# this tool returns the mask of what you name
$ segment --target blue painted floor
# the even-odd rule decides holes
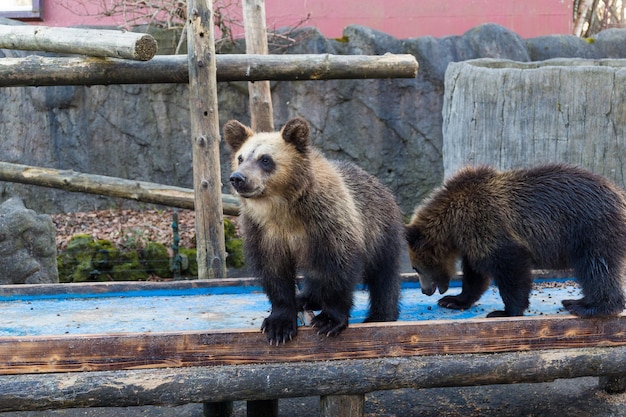
[[[0,297],[0,336],[21,336],[134,332],[207,331],[221,329],[260,328],[263,318],[268,316],[270,305],[261,287],[242,287],[201,288],[177,290],[158,290],[101,294],[26,296],[14,296]],[[429,297],[422,294],[418,283],[406,282],[403,288],[400,320],[408,321],[446,319],[461,319],[485,317],[488,312],[504,308],[496,287],[491,287],[473,308],[463,311],[449,310],[437,306],[438,294]],[[561,299],[581,297],[580,290],[570,281],[563,280],[555,285],[538,285],[531,295],[531,305],[527,315],[543,315],[566,314],[560,303]],[[356,290],[351,322],[361,322],[367,314],[367,291]],[[458,283],[446,294],[456,294],[461,291]]]

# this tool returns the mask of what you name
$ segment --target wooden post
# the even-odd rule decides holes
[[[266,22],[264,0],[242,0],[244,27],[247,54],[253,54],[268,55]],[[269,80],[253,82],[248,82],[250,116],[252,129],[257,132],[270,132],[274,131],[272,99]],[[273,399],[265,400],[247,401],[247,417],[278,417],[278,399]]]
[[[325,417],[333,417],[337,416],[348,417],[364,417],[364,395],[360,394],[358,395],[338,395],[322,396],[320,403],[320,416]]]
[[[267,33],[264,0],[243,0],[243,16],[245,32],[246,48],[246,54],[268,54]],[[272,101],[269,81],[248,82],[249,98],[249,105],[251,117],[251,126],[254,131],[261,132],[270,132],[274,130]]]
[[[193,172],[194,182],[198,271],[198,278],[205,279],[226,276],[224,231],[222,208],[219,148],[220,137],[219,128],[215,53],[213,19],[213,0],[188,0],[188,40],[189,86]]]

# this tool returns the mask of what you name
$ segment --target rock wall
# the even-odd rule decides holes
[[[18,198],[11,198],[0,204],[0,284],[24,284],[53,283],[58,282],[58,272],[56,259],[55,226],[50,216],[39,214],[32,210],[25,208],[24,203]]]
[[[400,39],[360,26],[347,26],[342,39],[325,39],[315,29],[307,28],[289,34],[297,43],[272,45],[287,54],[310,53],[357,54],[410,53],[417,57],[420,67],[416,79],[271,82],[275,123],[277,129],[292,116],[301,115],[310,121],[313,141],[330,157],[352,160],[383,180],[393,191],[406,215],[443,177],[442,146],[442,114],[445,71],[449,63],[477,58],[497,58],[524,62],[561,56],[626,57],[626,31],[614,29],[601,33],[592,43],[570,36],[545,37],[526,40],[500,26],[488,24],[474,28],[461,36]],[[187,85],[126,85],[122,86],[77,86],[0,88],[0,102],[4,103],[0,116],[0,153],[2,161],[155,182],[192,188],[192,180]],[[75,211],[116,206],[130,207],[141,205],[133,202],[10,183],[0,183],[0,199],[20,195],[29,207],[41,212]],[[232,118],[249,124],[247,89],[246,82],[219,83],[220,124]],[[227,178],[229,158],[224,147],[222,151],[222,177]],[[0,50],[0,57],[22,55],[27,53]]]

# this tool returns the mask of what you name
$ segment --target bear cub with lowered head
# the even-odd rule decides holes
[[[403,224],[400,210],[390,192],[375,178],[352,163],[329,161],[309,143],[309,125],[300,117],[288,121],[280,132],[258,133],[236,121],[228,121],[223,129],[225,140],[231,149],[232,159],[231,185],[241,201],[240,222],[247,261],[259,278],[271,305],[271,313],[261,324],[270,344],[284,342],[296,336],[298,310],[321,310],[310,322],[322,335],[335,336],[347,327],[353,300],[354,287],[361,278],[368,288],[370,301],[368,321],[393,321],[398,318],[400,288],[399,259],[403,244]],[[304,275],[303,291],[296,293],[296,273]]]
[[[423,293],[431,296],[438,288],[440,293],[446,292],[458,258],[462,260],[463,277],[461,294],[454,296],[445,296],[437,303],[444,308],[467,309],[481,297],[492,278],[498,287],[505,306],[504,311],[494,311],[487,316],[521,316],[528,307],[532,283],[531,268],[572,269],[582,288],[583,298],[575,300],[563,300],[564,307],[572,314],[583,317],[618,315],[625,309],[625,298],[622,280],[626,255],[626,205],[623,190],[606,179],[579,168],[562,164],[551,164],[533,168],[505,171],[497,171],[488,167],[466,167],[451,177],[422,204],[418,207],[405,231],[412,265],[419,275]]]

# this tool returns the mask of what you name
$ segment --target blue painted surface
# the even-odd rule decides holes
[[[259,328],[263,319],[269,313],[270,305],[260,287],[249,286],[241,287],[227,287],[176,289],[86,294],[72,294],[0,297],[0,336],[18,336],[136,332],[207,331],[222,329]],[[431,297],[423,295],[417,283],[408,282],[403,285],[401,315],[400,320],[407,321],[445,319],[462,319],[484,317],[490,311],[504,308],[496,287],[491,287],[474,307],[464,311],[449,310],[437,306],[438,294]],[[542,315],[565,314],[560,301],[564,299],[581,297],[579,288],[565,281],[557,286],[532,290],[529,315]],[[367,292],[359,288],[355,293],[355,306],[352,312],[351,322],[361,322],[367,314]],[[460,290],[458,284],[446,294],[457,294]]]

